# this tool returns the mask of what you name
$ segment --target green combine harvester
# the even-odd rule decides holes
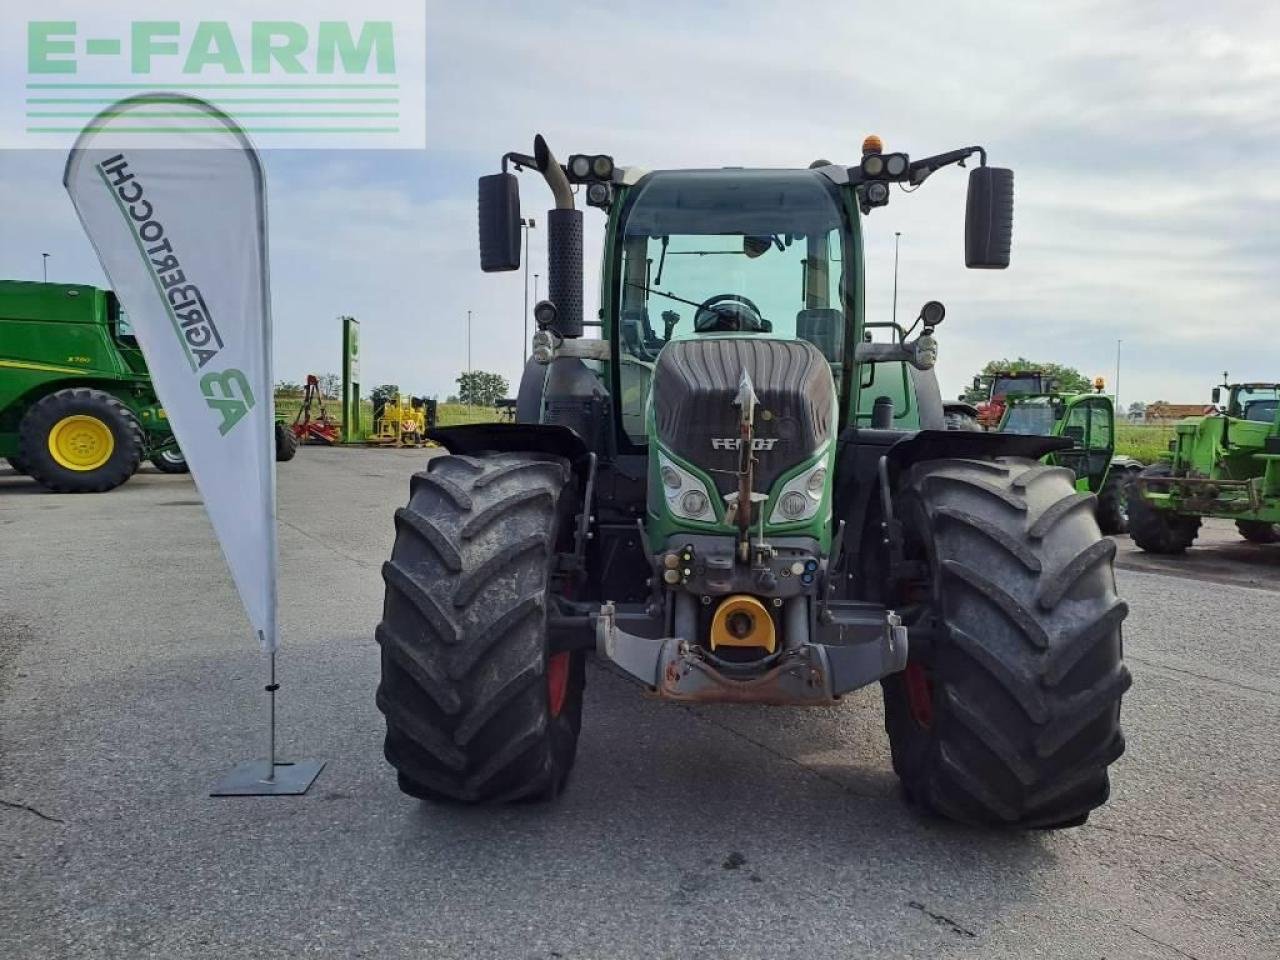
[[[1061,437],[1071,441],[1071,447],[1053,452],[1043,459],[1047,463],[1068,467],[1076,475],[1076,489],[1097,495],[1097,521],[1103,534],[1122,534],[1128,531],[1128,492],[1130,484],[1143,468],[1143,464],[1133,458],[1115,455],[1115,416],[1113,399],[1101,392],[1103,388],[1099,378],[1094,393],[1073,395],[1054,392],[1036,393],[1010,393],[1004,396],[1004,409],[996,430],[1012,434]]]
[[[86,285],[0,281],[0,454],[16,469],[57,492],[103,492],[125,483],[148,457],[161,470],[185,469],[169,425],[156,396],[141,351],[115,294]]]
[[[107,492],[130,479],[145,459],[165,473],[186,473],[188,468],[157,398],[138,342],[114,292],[85,285],[11,281],[0,281],[0,454],[19,473],[27,474],[55,493]],[[277,460],[290,460],[297,445],[292,433],[276,424]]]
[[[1143,470],[1130,493],[1130,534],[1139,547],[1152,553],[1181,554],[1195,541],[1204,517],[1233,519],[1242,537],[1256,543],[1280,543],[1280,384],[1272,382],[1228,383],[1225,373],[1223,386],[1214,388],[1211,396],[1219,411],[1206,416],[1187,418],[1176,424],[1169,458]]]
[[[536,170],[556,201],[547,217],[549,297],[534,307],[538,330],[519,390],[516,422],[444,428],[430,434],[449,450],[412,478],[408,505],[397,511],[379,639],[383,669],[376,700],[386,719],[385,754],[410,796],[467,803],[546,799],[566,787],[582,723],[587,652],[594,651],[658,698],[683,703],[830,705],[865,685],[881,682],[893,763],[911,800],[930,811],[969,823],[1051,828],[1080,824],[1108,795],[1108,767],[1125,749],[1118,714],[1131,677],[1122,661],[1121,625],[1128,608],[1115,592],[1114,543],[1097,528],[1093,494],[1077,490],[1073,472],[1038,459],[1071,446],[1065,438],[948,429],[934,369],[943,304],[930,300],[909,329],[864,317],[863,221],[889,201],[893,186],[917,187],[942,168],[971,159],[964,244],[969,268],[1005,268],[1011,244],[1013,174],[987,165],[985,149],[972,146],[916,160],[869,139],[854,166],[819,161],[798,169],[639,170],[598,154],[572,154],[563,166],[539,136],[532,154],[508,153],[501,172],[479,180],[480,254],[486,272],[519,268],[521,212],[516,171]],[[598,314],[584,316],[581,197],[606,217]]]

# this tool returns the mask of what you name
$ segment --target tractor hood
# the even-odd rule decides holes
[[[672,453],[708,473],[722,494],[733,492],[736,483],[739,411],[735,403],[745,370],[758,398],[755,425],[756,468],[755,489],[768,491],[786,470],[811,457],[832,438],[835,389],[829,365],[820,351],[807,341],[737,336],[706,336],[670,342],[659,354],[653,375],[654,419],[658,441]]]

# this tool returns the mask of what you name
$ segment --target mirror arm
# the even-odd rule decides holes
[[[909,182],[913,185],[919,185],[933,173],[946,166],[954,164],[964,165],[964,161],[974,154],[979,154],[981,167],[987,165],[987,156],[985,148],[977,145],[958,149],[912,162],[909,167]]]
[[[515,166],[517,170],[522,170],[526,168],[537,170],[538,168],[536,161],[532,156],[513,151],[503,155],[502,160],[502,173],[508,172],[507,167],[509,161]]]

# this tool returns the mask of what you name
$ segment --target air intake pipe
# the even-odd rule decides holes
[[[574,207],[573,194],[564,171],[555,158],[541,135],[536,135],[534,147],[534,157],[537,167],[544,177],[556,201],[556,207],[547,213],[548,237],[548,298],[558,310],[553,331],[563,338],[580,338],[583,331],[583,271],[582,212]]]

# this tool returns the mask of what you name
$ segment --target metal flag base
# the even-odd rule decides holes
[[[304,795],[325,765],[325,761],[309,759],[295,762],[276,761],[273,765],[264,760],[242,762],[215,784],[209,795],[214,797]]]
[[[265,689],[269,696],[270,707],[269,720],[269,759],[242,762],[215,784],[210,794],[213,797],[302,795],[306,793],[326,764],[323,760],[280,761],[276,759],[276,728],[275,695],[279,687],[275,674],[275,651],[270,653],[270,680]]]

